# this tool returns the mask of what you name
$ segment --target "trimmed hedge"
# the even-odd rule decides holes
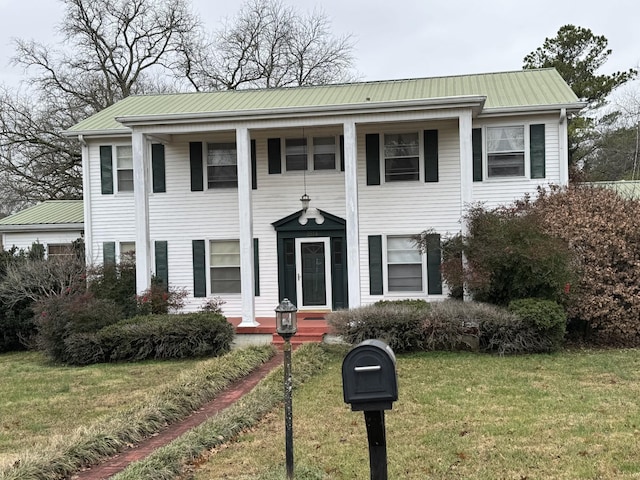
[[[412,302],[382,302],[369,306],[331,313],[327,318],[335,333],[348,343],[355,344],[367,339],[379,339],[384,341],[397,353],[415,351],[448,351],[471,350],[505,354],[552,352],[561,348],[564,337],[566,318],[564,311],[556,302],[538,299],[526,299],[512,302],[509,309],[478,302],[464,302],[452,300],[417,306]]]
[[[139,316],[124,320],[104,328],[95,333],[78,333],[70,336],[65,340],[66,362],[77,365],[84,365],[93,363],[127,361],[139,361],[149,359],[173,359],[220,355],[229,352],[234,335],[233,327],[222,314],[200,313]]]

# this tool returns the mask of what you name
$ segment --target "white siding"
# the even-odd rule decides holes
[[[48,244],[69,244],[82,237],[82,229],[77,230],[63,231],[55,231],[5,232],[3,235],[3,246],[5,250],[9,250],[14,246],[25,251],[31,247],[33,243],[41,243],[45,248],[46,253]]]
[[[368,235],[412,235],[430,229],[444,236],[460,231],[463,206],[461,202],[460,139],[457,119],[422,122],[357,125],[357,147],[360,230],[361,298],[364,305],[384,297],[369,295]],[[192,240],[205,240],[207,253],[210,239],[238,239],[239,231],[237,189],[206,190],[206,172],[204,191],[190,192],[189,141],[235,141],[235,132],[221,132],[184,135],[174,134],[165,146],[166,160],[166,193],[151,193],[149,199],[150,241],[168,241],[169,281],[175,287],[193,288]],[[286,172],[268,175],[267,138],[302,137],[302,128],[284,130],[255,130],[250,133],[257,146],[257,190],[252,190],[254,237],[259,239],[260,296],[255,299],[256,316],[272,316],[278,303],[277,235],[271,224],[301,209],[300,200],[306,182],[306,192],[311,198],[311,207],[320,209],[342,218],[346,217],[344,173],[338,170],[330,171]],[[381,175],[382,185],[366,185],[365,134],[373,133],[421,131],[426,129],[437,129],[439,141],[439,181],[435,183],[420,181],[385,183]],[[102,258],[102,241],[133,241],[135,237],[134,205],[133,194],[101,195],[99,145],[115,143],[109,140],[93,141],[89,147],[93,254],[98,263]],[[558,129],[557,117],[541,117],[474,121],[474,127],[505,123],[546,123],[546,179],[487,180],[473,184],[473,201],[493,206],[535,192],[537,186],[559,182]],[[224,295],[224,313],[230,316],[239,316],[241,311],[241,295]],[[304,136],[342,134],[341,126],[317,128],[305,127]],[[205,299],[189,297],[189,309],[197,309]],[[211,285],[207,271],[207,289]]]

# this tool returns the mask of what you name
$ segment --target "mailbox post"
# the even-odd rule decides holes
[[[368,439],[370,463],[370,480],[387,480],[387,460],[385,418],[385,410],[392,410],[392,403],[398,399],[398,393],[395,355],[390,347],[380,340],[365,340],[352,349],[346,356],[342,365],[343,389],[344,401],[351,404],[352,411],[364,411]]]

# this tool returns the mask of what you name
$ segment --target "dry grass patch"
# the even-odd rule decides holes
[[[636,452],[640,436],[640,350],[596,351],[589,350],[504,358],[474,354],[426,353],[398,356],[399,400],[386,415],[390,478],[415,479],[453,479],[521,478],[570,479],[580,478],[629,479],[640,477],[640,461]],[[362,413],[352,412],[343,402],[340,370],[342,357],[335,354],[323,373],[309,380],[294,396],[294,441],[296,464],[314,473],[295,477],[301,479],[319,478],[317,472],[324,472],[324,479],[369,479],[366,432]],[[237,441],[218,448],[210,460],[196,475],[196,479],[267,479],[284,464],[284,438],[282,413],[276,410],[257,427],[240,436]]]

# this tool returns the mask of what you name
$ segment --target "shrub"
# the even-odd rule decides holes
[[[229,351],[234,334],[233,326],[221,315],[202,313],[193,313],[189,314],[178,314],[139,316],[109,326],[99,331],[93,336],[75,336],[68,341],[68,347],[75,345],[82,346],[76,351],[68,354],[68,358],[73,358],[75,364],[86,364],[98,359],[106,361],[138,361],[148,359],[162,359],[220,355]],[[92,345],[82,347],[83,341]]]
[[[386,307],[387,306],[406,306],[418,310],[425,310],[429,309],[431,305],[423,299],[401,299],[397,300],[381,300],[375,303],[374,305]]]
[[[564,189],[555,189],[550,192],[541,191],[537,199],[529,208],[534,209],[542,220],[542,224],[548,234],[558,237],[570,245],[580,263],[581,273],[577,283],[572,285],[571,294],[579,299],[569,303],[568,313],[572,324],[584,324],[586,339],[596,344],[616,346],[640,346],[640,221],[640,201],[623,198],[611,190],[581,186],[575,186]]]
[[[107,264],[92,268],[89,275],[90,278],[89,289],[97,298],[108,299],[113,301],[121,307],[123,315],[127,318],[135,316],[138,311],[136,292],[135,259],[132,255],[125,255],[119,264]]]
[[[566,324],[567,320],[565,311],[557,302],[541,299],[521,299],[510,303],[508,309],[519,317],[525,325],[540,334],[541,342],[546,340],[549,344],[547,351],[558,351],[562,346],[566,330]]]
[[[153,276],[151,280],[151,287],[141,294],[136,297],[137,303],[137,315],[162,314],[166,314],[172,312],[176,312],[180,310],[184,307],[184,300],[189,293],[183,288],[179,289],[171,287],[167,288],[162,280],[157,277]]]
[[[480,336],[480,346],[482,350],[502,354],[545,353],[556,351],[561,348],[566,322],[566,317],[561,306],[555,302],[539,299],[524,299],[511,303],[505,315],[482,318],[479,324]]]
[[[406,304],[399,302],[383,302],[378,304],[347,310],[336,311],[329,314],[327,318],[335,333],[341,336],[347,343],[356,344],[367,339],[380,339],[389,345],[397,353],[421,350],[422,346],[422,324],[428,310],[424,308],[416,308],[416,304],[410,302]]]
[[[488,211],[480,206],[474,206],[465,217],[469,232],[464,236],[455,236],[444,242],[442,271],[444,279],[454,294],[459,296],[465,284],[476,301],[506,306],[514,299],[534,297],[558,300],[562,297],[565,285],[576,278],[571,253],[566,242],[550,235],[543,230],[540,218],[532,211],[515,207],[511,208],[503,207]],[[429,236],[423,234],[417,239],[420,245]],[[466,268],[462,268],[462,254],[467,258]]]
[[[34,307],[35,322],[37,329],[36,346],[46,354],[52,360],[65,363],[72,363],[70,352],[68,348],[69,337],[78,334],[92,334],[107,326],[122,320],[122,312],[112,300],[95,298],[90,292],[81,293],[45,298],[36,303]]]

